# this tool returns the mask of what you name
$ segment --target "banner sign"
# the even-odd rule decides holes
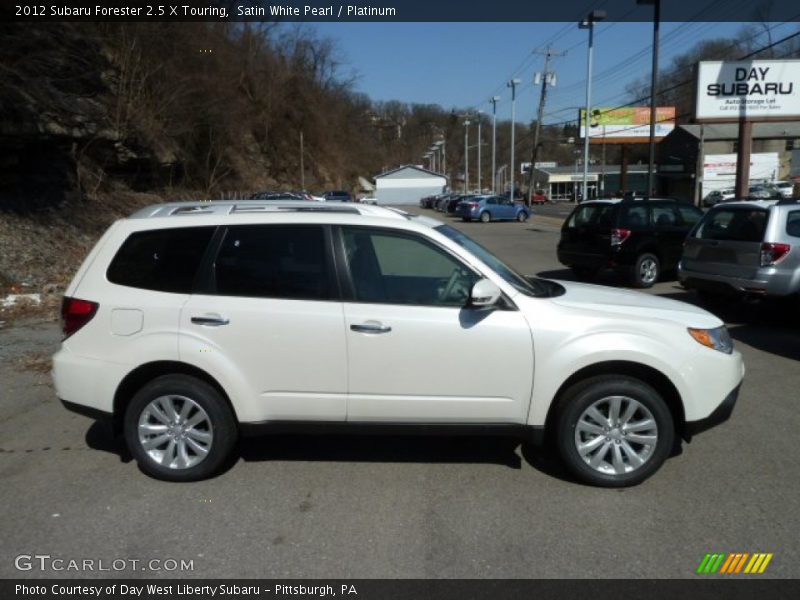
[[[752,60],[748,61],[701,61],[698,65],[696,104],[696,120],[735,120],[743,117],[748,119],[771,118],[800,118],[800,60]]]
[[[591,111],[589,138],[615,138],[650,137],[650,107],[628,107],[620,108],[598,107]],[[676,112],[675,107],[656,107],[656,118],[655,137],[660,138],[666,136],[674,129]],[[579,119],[581,124],[580,137],[584,139],[586,127],[585,109],[580,109]]]

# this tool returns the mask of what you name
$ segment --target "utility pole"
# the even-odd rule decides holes
[[[468,173],[469,169],[468,150],[468,134],[470,122],[468,119],[464,121],[465,130],[464,147],[464,193],[467,194],[469,190],[468,185]]]
[[[511,88],[511,135],[510,156],[511,160],[510,171],[510,189],[509,198],[512,203],[514,202],[515,194],[515,146],[515,129],[516,125],[515,120],[516,87],[523,82],[519,79],[516,78],[511,80],[507,83],[507,87]]]
[[[477,151],[477,183],[478,193],[482,193],[481,165],[481,131],[482,117],[483,111],[477,111],[478,138]]]
[[[496,182],[497,178],[496,161],[496,106],[501,97],[497,96],[494,96],[488,101],[493,105],[492,114],[493,115],[492,128],[492,194],[496,194]]]
[[[547,95],[548,83],[555,87],[555,73],[549,71],[550,59],[554,56],[565,56],[567,52],[553,52],[549,46],[544,52],[538,52],[545,55],[545,60],[543,73],[537,73],[534,78],[534,83],[538,84],[540,79],[542,85],[534,133],[534,139],[531,154],[531,165],[528,176],[528,205],[532,204],[535,165],[537,161],[541,126]]]

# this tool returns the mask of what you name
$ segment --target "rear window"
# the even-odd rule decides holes
[[[194,279],[208,244],[216,227],[188,227],[135,232],[127,238],[112,261],[107,272],[107,277],[110,282],[124,286],[166,292],[187,294],[191,292]]]
[[[581,227],[614,227],[614,216],[616,212],[617,204],[588,204],[581,206],[574,211],[568,221],[568,227],[572,228]]]
[[[762,241],[769,215],[768,210],[746,207],[728,207],[721,209],[713,210],[708,213],[694,233],[695,238],[701,239],[733,241],[758,242]]]

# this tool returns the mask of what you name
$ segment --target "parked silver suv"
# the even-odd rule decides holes
[[[800,201],[788,199],[777,201],[741,201],[722,204],[711,209],[689,234],[686,240],[678,271],[679,280],[685,287],[698,290],[702,294],[734,293],[759,296],[785,296],[800,293]]]

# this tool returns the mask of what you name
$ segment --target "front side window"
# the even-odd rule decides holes
[[[215,291],[219,295],[307,300],[328,300],[333,298],[333,279],[328,265],[324,229],[320,226],[247,225],[229,227],[215,261],[214,269]]]
[[[110,264],[106,275],[109,281],[119,285],[163,292],[187,294],[191,293],[194,279],[215,227],[185,227],[181,228],[159,229],[132,233],[125,241]]]
[[[465,306],[473,285],[479,278],[473,271],[442,249],[416,235],[360,228],[343,228],[343,238],[347,262],[353,286],[354,299],[359,302],[367,302],[437,306]]]
[[[686,205],[679,205],[678,210],[682,220],[685,225],[693,225],[699,221],[703,216],[703,212],[695,207]]]

